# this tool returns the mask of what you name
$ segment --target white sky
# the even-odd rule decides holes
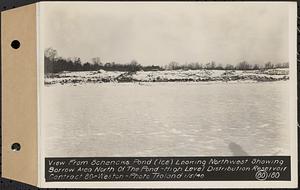
[[[226,64],[235,64],[244,60],[254,64],[263,64],[268,61],[276,62],[288,62],[289,22],[289,3],[283,3],[113,3],[87,2],[83,3],[75,2],[43,2],[41,8],[41,35],[45,47],[54,47],[62,57],[79,57],[84,61],[90,61],[94,57],[100,57],[102,62],[114,61],[118,63],[127,63],[134,59],[144,65],[164,65],[172,61],[176,61],[180,63],[191,62],[207,63],[209,61]]]

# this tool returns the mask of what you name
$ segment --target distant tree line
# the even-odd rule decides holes
[[[47,48],[45,51],[44,56],[44,60],[45,64],[44,69],[45,73],[58,73],[64,71],[96,71],[102,69],[108,71],[122,71],[133,72],[142,70],[146,71],[165,70],[159,66],[151,65],[153,66],[143,66],[137,62],[138,61],[133,60],[129,63],[125,64],[121,64],[113,62],[102,63],[99,57],[93,58],[91,63],[89,62],[82,63],[81,59],[77,57],[65,59],[65,58],[60,57],[59,58],[56,50],[52,48]]]
[[[238,63],[237,65],[227,64],[225,66],[221,64],[217,64],[213,61],[205,64],[201,64],[197,62],[188,63],[184,64],[180,64],[177,62],[173,61],[164,67],[165,70],[197,70],[201,69],[214,70],[253,70],[266,69],[285,68],[289,68],[289,63],[287,62],[274,64],[270,62],[268,62],[261,66],[262,65],[256,64],[251,64],[245,61]]]
[[[45,64],[44,69],[45,73],[58,73],[64,71],[96,71],[102,69],[108,71],[125,71],[129,72],[142,71],[140,70],[147,71],[172,70],[196,70],[200,69],[217,70],[254,70],[261,69],[284,68],[288,68],[290,64],[286,63],[282,63],[274,64],[270,62],[266,63],[263,67],[257,64],[252,65],[244,61],[239,63],[235,66],[230,64],[224,66],[221,64],[217,64],[213,61],[205,64],[201,64],[197,62],[188,63],[184,64],[180,64],[174,61],[163,67],[154,65],[150,66],[143,66],[133,59],[130,63],[122,64],[112,62],[102,63],[99,57],[93,58],[91,62],[82,63],[81,59],[77,57],[71,58],[66,59],[58,56],[58,54],[56,50],[52,48],[47,48],[44,53],[44,60]]]

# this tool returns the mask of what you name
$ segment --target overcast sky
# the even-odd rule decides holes
[[[262,64],[268,61],[277,62],[288,62],[289,16],[289,9],[288,4],[280,3],[270,3],[266,4],[258,3],[161,3],[107,3],[91,2],[87,3],[69,2],[48,3],[44,2],[41,7],[41,32],[44,48],[51,47],[55,48],[62,57],[79,57],[84,61],[90,61],[94,57],[100,57],[102,62],[113,61],[119,63],[127,63],[134,59],[144,65],[164,65],[172,61],[176,61],[180,63],[191,62],[207,63],[209,61],[226,64],[235,64],[244,60],[253,63]]]

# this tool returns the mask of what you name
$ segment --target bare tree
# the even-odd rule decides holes
[[[211,63],[209,62],[205,64],[205,67],[206,69],[210,69],[211,67]]]
[[[48,58],[51,62],[55,61],[55,59],[56,59],[58,55],[57,50],[56,50],[51,47],[50,47],[46,49],[45,48],[44,55],[44,56]]]
[[[223,70],[224,69],[222,64],[217,64],[219,65],[215,68],[219,70]]]
[[[178,63],[174,61],[173,61],[169,63],[167,68],[170,70],[174,70],[178,68],[179,67],[179,63]]]
[[[213,60],[211,63],[211,69],[215,69],[216,65],[216,64]]]
[[[248,63],[245,61],[240,62],[237,66],[237,69],[240,70],[248,70],[252,69],[252,66]]]
[[[289,68],[289,62],[284,63],[282,64],[283,66],[283,68]]]
[[[234,66],[230,64],[226,64],[225,69],[226,70],[234,70]]]
[[[99,57],[94,57],[96,58],[92,58],[92,62],[95,66],[96,65],[102,66],[102,65],[101,61]]]
[[[255,64],[253,67],[254,70],[259,70],[260,68],[258,64]]]
[[[264,68],[266,69],[270,69],[274,68],[274,66],[271,62],[267,62],[267,64],[266,62]]]

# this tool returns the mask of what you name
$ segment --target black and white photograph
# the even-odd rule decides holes
[[[189,188],[298,188],[298,109],[297,64],[299,60],[297,49],[297,18],[297,2],[287,1],[260,2],[246,1],[56,1],[34,1],[27,4],[2,4],[1,19],[1,99],[2,177],[0,189],[16,182],[25,185],[17,188],[101,188],[168,189]]]
[[[291,62],[290,33],[290,4],[278,3],[166,3],[119,3],[65,3],[59,2],[41,6],[40,23],[40,53],[43,60],[41,88],[43,149],[45,157],[93,157],[194,156],[289,156],[292,152],[291,142],[290,95],[294,81],[291,78],[295,72],[296,63]]]

